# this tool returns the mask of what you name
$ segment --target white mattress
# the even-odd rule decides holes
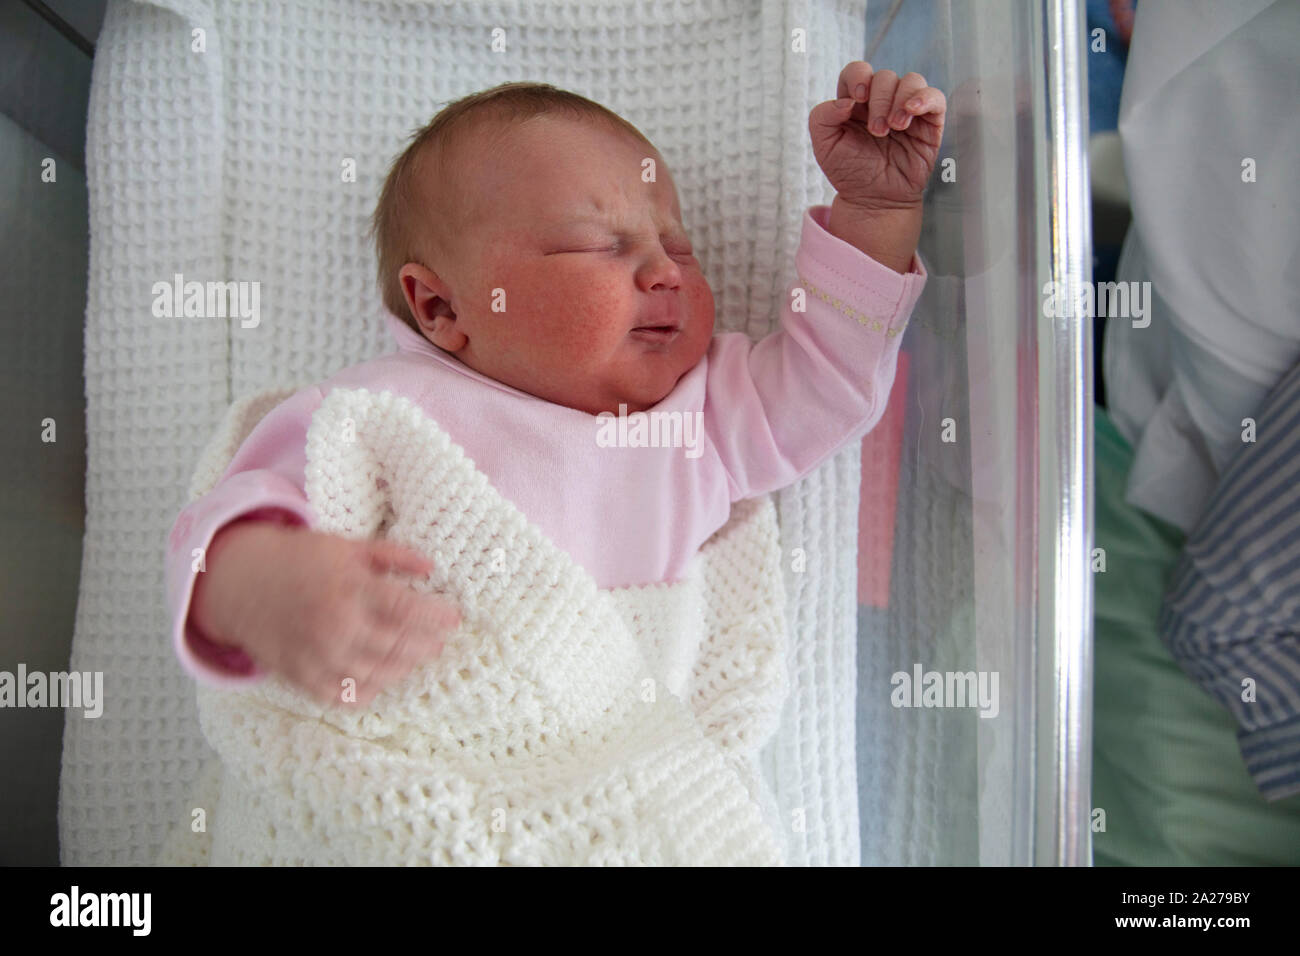
[[[791,281],[801,213],[833,195],[807,147],[807,110],[833,95],[840,67],[861,54],[865,0],[538,3],[356,2],[265,4],[168,0],[113,3],[98,41],[87,134],[91,240],[86,342],[88,448],[87,529],[71,667],[105,672],[105,712],[98,720],[67,716],[59,800],[63,864],[147,864],[173,821],[189,817],[185,801],[207,751],[197,727],[193,685],[172,657],[163,598],[163,547],[200,450],[231,399],[258,389],[322,378],[344,365],[387,351],[365,231],[382,177],[407,136],[449,100],[506,80],[540,79],[591,97],[626,116],[655,141],[674,171],[686,220],[717,298],[719,327],[762,335],[776,327],[780,298]],[[854,740],[855,549],[859,464],[856,444],[777,498],[784,544],[807,552],[807,573],[789,573],[792,691],[781,730],[762,761],[786,818],[807,821],[790,835],[792,863],[853,865],[859,857]],[[151,287],[178,273],[187,279],[261,282],[261,323],[247,330],[236,320],[154,318]],[[494,54],[489,41],[493,27],[505,29],[507,51]],[[794,28],[808,30],[807,54],[790,49]],[[357,182],[341,181],[343,160],[356,159]],[[192,50],[196,30],[203,30],[204,52]]]

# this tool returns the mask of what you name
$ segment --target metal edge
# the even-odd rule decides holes
[[[1041,865],[1091,865],[1092,673],[1093,583],[1090,570],[1093,535],[1092,318],[1069,309],[1064,319],[1040,315],[1038,400],[1040,553],[1039,649],[1043,656],[1039,669],[1038,765],[1035,862]],[[1091,282],[1091,224],[1088,186],[1086,20],[1082,0],[1043,0],[1047,182],[1051,252],[1046,277],[1074,303],[1076,292]]]

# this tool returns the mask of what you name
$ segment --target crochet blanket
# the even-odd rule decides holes
[[[463,621],[440,657],[379,694],[367,709],[324,707],[273,676],[241,692],[199,687],[199,722],[222,764],[209,769],[194,803],[206,813],[206,833],[181,828],[169,838],[159,862],[229,864],[767,865],[783,862],[785,838],[754,759],[776,728],[785,694],[783,590],[775,509],[768,497],[739,502],[729,523],[707,542],[682,582],[605,590],[497,491],[458,446],[411,401],[391,394],[335,388],[316,412],[308,433],[306,491],[321,530],[351,538],[384,537],[432,557],[436,570],[413,587],[446,595],[461,608]],[[285,391],[236,404],[197,473],[192,495],[202,494],[256,419]]]

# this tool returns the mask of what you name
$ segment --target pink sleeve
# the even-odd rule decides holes
[[[227,688],[242,686],[260,679],[263,672],[238,648],[221,646],[207,637],[188,619],[197,572],[196,548],[204,555],[219,530],[239,520],[269,520],[313,526],[316,521],[304,492],[306,436],[313,413],[324,398],[316,385],[302,389],[265,416],[244,441],[214,489],[181,511],[169,534],[165,565],[166,599],[172,627],[173,647],[184,669],[196,679],[211,686]]]
[[[928,275],[916,255],[907,275],[897,273],[826,230],[829,206],[813,206],[805,213],[801,242],[795,260],[798,280],[786,289],[780,329],[755,343],[742,333],[717,334],[709,350],[704,425],[728,472],[732,501],[756,496],[781,488],[804,476],[845,445],[864,436],[883,416],[893,382],[902,334]],[[794,293],[804,289],[805,311],[796,312]]]

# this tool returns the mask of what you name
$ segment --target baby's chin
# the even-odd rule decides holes
[[[577,390],[571,393],[572,401],[562,402],[570,407],[579,408],[592,414],[608,412],[618,415],[622,404],[624,414],[646,411],[660,404],[674,391],[685,374],[703,358],[702,354],[691,364],[686,364],[689,359],[683,355],[645,353],[637,356],[634,369],[624,366],[616,377],[605,377],[602,388]]]
[[[580,407],[592,414],[598,414],[606,412],[618,415],[622,406],[622,414],[630,414],[648,410],[663,401],[673,390],[673,386],[661,388],[614,389],[600,399],[572,402],[569,407]]]
[[[617,412],[619,402],[626,404],[628,414],[648,410],[659,404],[670,395],[676,386],[676,381],[661,387],[650,389],[639,389],[618,399],[611,410]]]

